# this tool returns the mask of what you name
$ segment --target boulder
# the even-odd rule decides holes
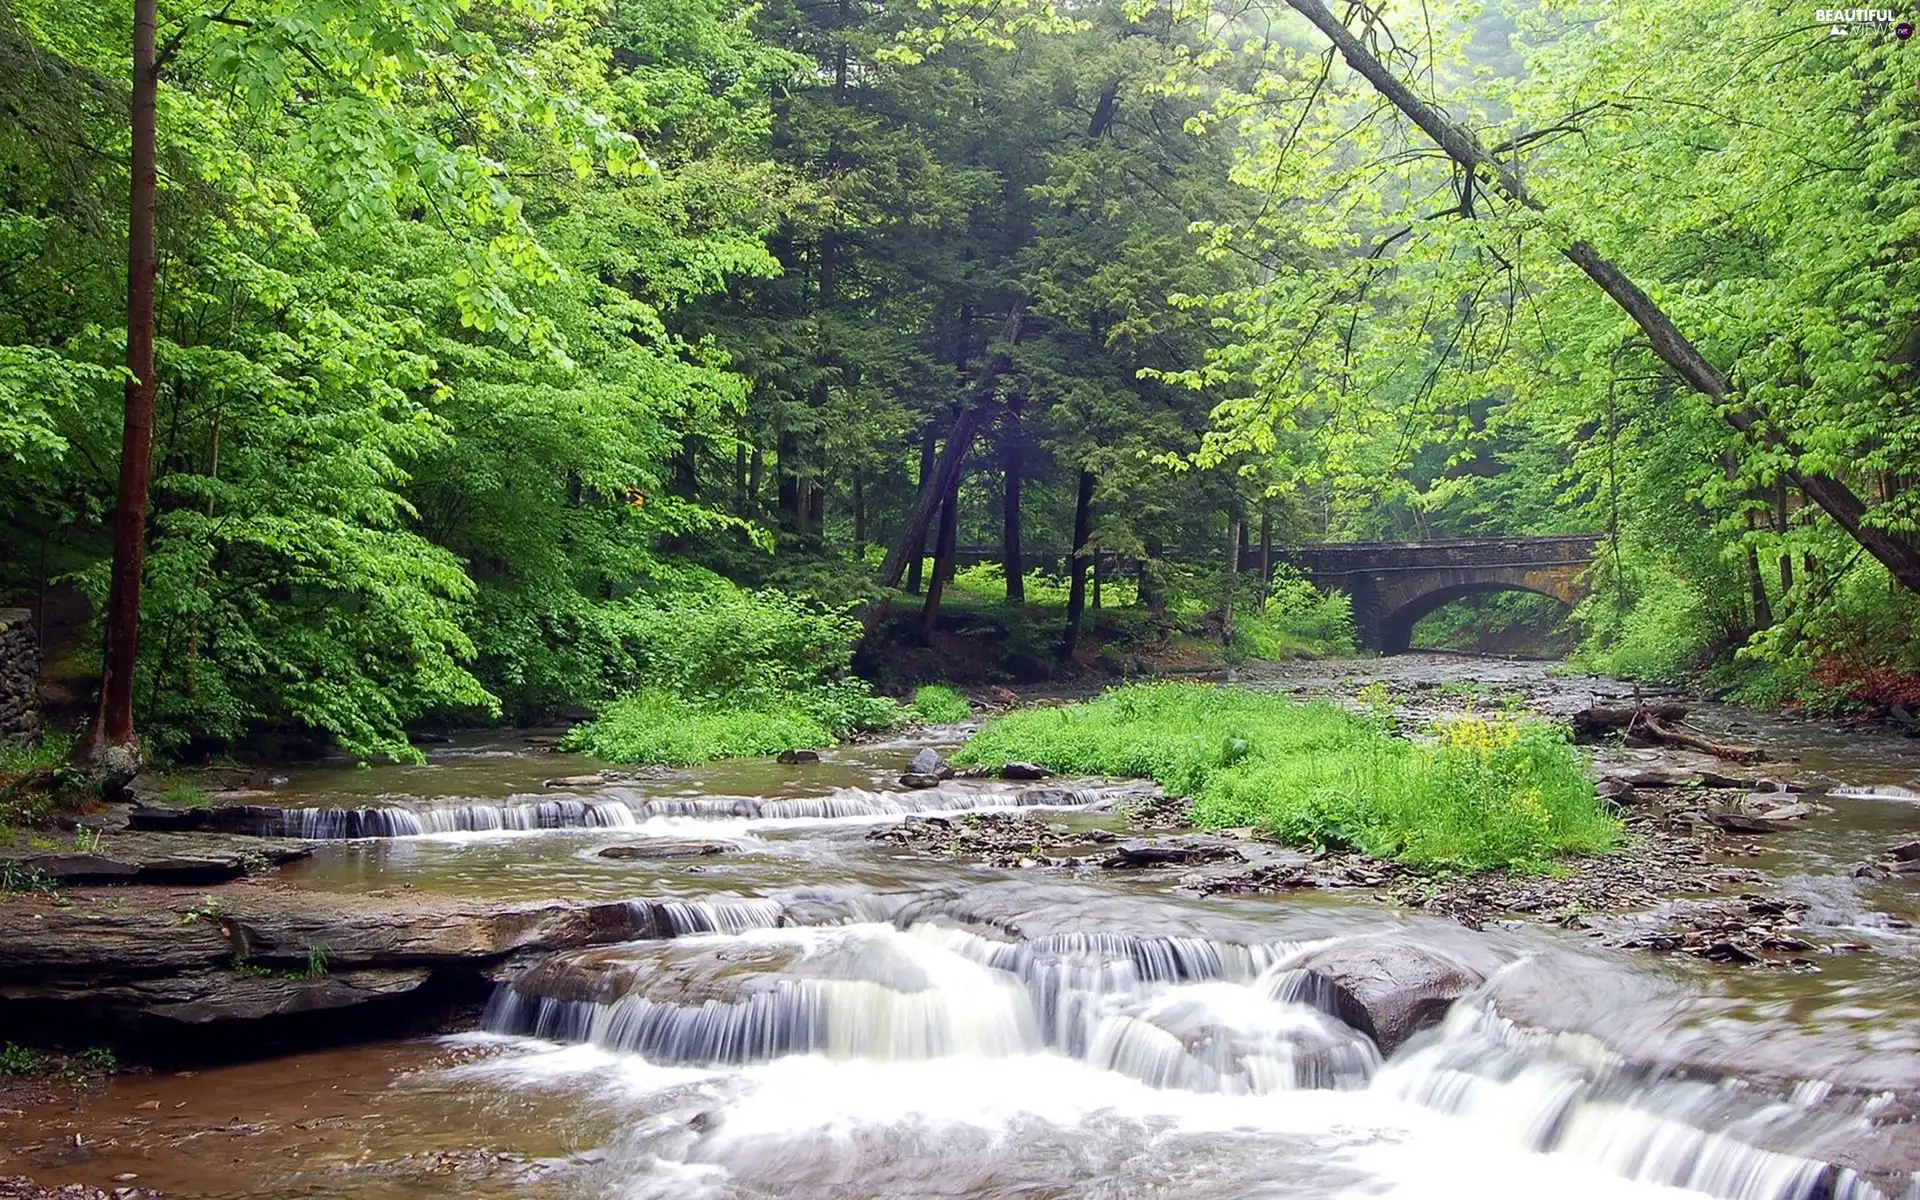
[[[1383,1056],[1389,1056],[1417,1031],[1438,1024],[1455,1002],[1480,987],[1485,979],[1478,971],[1436,951],[1404,941],[1385,938],[1351,938],[1310,951],[1293,963],[1296,998],[1307,999],[1373,1039]]]
[[[734,853],[736,848],[726,843],[678,842],[648,842],[642,843],[608,846],[598,852],[599,857],[610,859],[677,859],[716,856]]]
[[[1011,781],[1036,781],[1049,778],[1052,772],[1035,764],[1024,762],[1008,762],[999,769],[1000,778]]]
[[[907,774],[914,775],[933,776],[937,781],[953,777],[954,771],[948,760],[930,748],[923,748],[912,759],[907,769]]]
[[[1698,820],[1727,832],[1752,835],[1780,832],[1791,827],[1794,819],[1740,813],[1702,812],[1695,815]]]
[[[1232,847],[1216,843],[1185,841],[1136,842],[1122,843],[1102,864],[1105,868],[1118,869],[1176,865],[1196,865],[1224,860],[1244,861],[1244,856]]]
[[[819,763],[820,757],[816,751],[809,749],[789,749],[780,752],[775,760],[779,763],[785,765],[797,765]]]
[[[910,790],[920,790],[938,787],[941,781],[939,777],[932,774],[908,773],[900,776],[899,781],[901,786]]]
[[[1920,839],[1916,839],[1891,847],[1887,852],[1887,857],[1900,862],[1920,861]]]

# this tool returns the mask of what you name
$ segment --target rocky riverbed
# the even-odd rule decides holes
[[[783,1154],[789,1194],[839,1194],[823,1181],[853,1167],[811,1141],[739,1133],[756,1119],[751,1082],[799,1067],[713,1057],[681,1014],[715,1003],[833,1055],[853,1055],[848,1095],[886,1095],[901,1054],[916,1063],[874,1130],[942,1088],[970,1095],[942,1073],[1041,1049],[1101,1072],[1094,1091],[1257,1089],[1281,1043],[1293,1072],[1379,1091],[1357,1123],[1425,1074],[1503,1089],[1510,1070],[1575,1072],[1593,1128],[1624,1147],[1620,1097],[1672,1146],[1734,1120],[1752,1150],[1718,1149],[1729,1169],[1803,1171],[1810,1187],[1869,1178],[1889,1197],[1920,1164],[1920,1004],[1913,999],[1915,812],[1902,797],[1920,772],[1892,747],[1859,757],[1853,736],[1708,709],[1715,732],[1770,743],[1772,761],[1740,766],[1682,752],[1604,748],[1595,769],[1630,830],[1625,848],[1537,876],[1427,874],[1352,854],[1311,854],[1242,830],[1191,829],[1184,801],[1126,781],[968,778],[934,761],[964,730],[780,761],[614,775],[517,737],[436,747],[429,767],[238,776],[197,815],[95,813],[85,828],[0,852],[12,897],[0,902],[0,1017],[11,1035],[105,1043],[203,1076],[132,1076],[20,1100],[0,1116],[0,1171],[83,1183],[88,1196],[151,1186],[175,1195],[280,1195],[317,1186],[274,1147],[321,1156],[324,1194],[372,1197],[454,1176],[471,1195],[587,1196],[686,1156],[773,1187],[754,1154]],[[628,1059],[634,1038],[709,1072],[729,1101],[676,1116],[667,1098],[626,1109],[594,1086],[562,1102],[505,1082],[559,1039]],[[1532,668],[1474,665],[1471,679],[1396,685],[1406,719],[1521,697],[1538,710],[1570,712],[1610,685],[1561,683]],[[260,1098],[305,1086],[264,1060],[242,1069],[204,1064],[288,1052],[347,1092],[389,1098],[321,1117],[321,1095],[281,1114]],[[1021,1186],[1073,1190],[1047,1163],[1105,1151],[1101,1136],[1044,1120]],[[915,1194],[913,1156],[887,1158],[885,1133],[858,1171],[883,1194]],[[1724,1108],[1742,1088],[1807,1106],[1794,1122]],[[174,1120],[221,1090],[211,1079],[247,1080],[229,1116]],[[418,1041],[482,1023],[504,1042]],[[1565,1035],[1606,1047],[1608,1067],[1549,1042]],[[991,1089],[1037,1102],[1069,1077]],[[453,1117],[469,1095],[498,1095],[496,1115]],[[1322,667],[1325,678],[1288,685],[1340,694],[1355,682]],[[1561,1155],[1598,1147],[1567,1117]],[[396,1036],[379,1054],[311,1049]],[[1671,1182],[1651,1150],[1632,1177]],[[228,1185],[241,1160],[257,1186]],[[1294,1025],[1268,1028],[1274,1002]]]

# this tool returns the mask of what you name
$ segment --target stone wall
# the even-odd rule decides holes
[[[38,730],[40,720],[38,686],[40,659],[36,630],[30,611],[24,608],[0,608],[0,740],[19,740],[30,736]]]

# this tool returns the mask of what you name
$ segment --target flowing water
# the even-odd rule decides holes
[[[1810,935],[1848,950],[1819,955],[1819,972],[1749,969],[1600,948],[1582,932],[1543,925],[1476,932],[1339,893],[1201,900],[1163,876],[1006,870],[924,859],[867,833],[908,814],[1030,809],[1097,839],[1129,792],[1119,781],[1076,781],[1060,787],[960,781],[904,793],[891,780],[922,741],[850,748],[806,767],[737,762],[558,794],[541,781],[593,768],[563,755],[532,755],[507,736],[436,749],[426,767],[290,771],[291,832],[325,841],[285,882],[318,890],[438,892],[503,899],[595,897],[651,904],[671,938],[553,954],[501,986],[472,1031],[444,1038],[305,1055],[189,1074],[118,1079],[99,1097],[34,1112],[0,1166],[104,1184],[119,1172],[180,1195],[231,1197],[989,1197],[1680,1196],[1920,1199],[1920,1125],[1903,1108],[1920,1090],[1920,911],[1913,881],[1854,878],[1852,866],[1920,828],[1920,743],[1708,709],[1707,726],[1770,746],[1792,774],[1833,779],[1832,814],[1770,841],[1755,864],[1808,909]],[[1304,963],[1318,954],[1417,946],[1488,979],[1441,1023],[1384,1056]],[[1596,685],[1501,665],[1538,702],[1576,707]],[[1413,655],[1392,669],[1485,680],[1485,665]],[[605,858],[601,849],[697,844],[689,858]]]

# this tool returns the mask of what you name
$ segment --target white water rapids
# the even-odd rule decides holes
[[[1673,1194],[1673,1189],[1741,1199],[1920,1197],[1913,1181],[1871,1179],[1777,1147],[1872,1135],[1871,1099],[1854,1110],[1798,1103],[1732,1082],[1649,1076],[1584,1036],[1523,1030],[1472,999],[1384,1063],[1370,1039],[1317,1007],[1289,964],[1303,947],[1091,932],[1013,941],[934,921],[753,929],[562,956],[497,992],[482,1024],[518,1051],[467,1070],[528,1086],[592,1086],[644,1112],[618,1146],[616,1194],[636,1196],[885,1195],[1543,1195]],[[1018,1184],[1048,1170],[1031,1156],[1065,1153],[1091,1174],[1069,1173],[1058,1192]]]

